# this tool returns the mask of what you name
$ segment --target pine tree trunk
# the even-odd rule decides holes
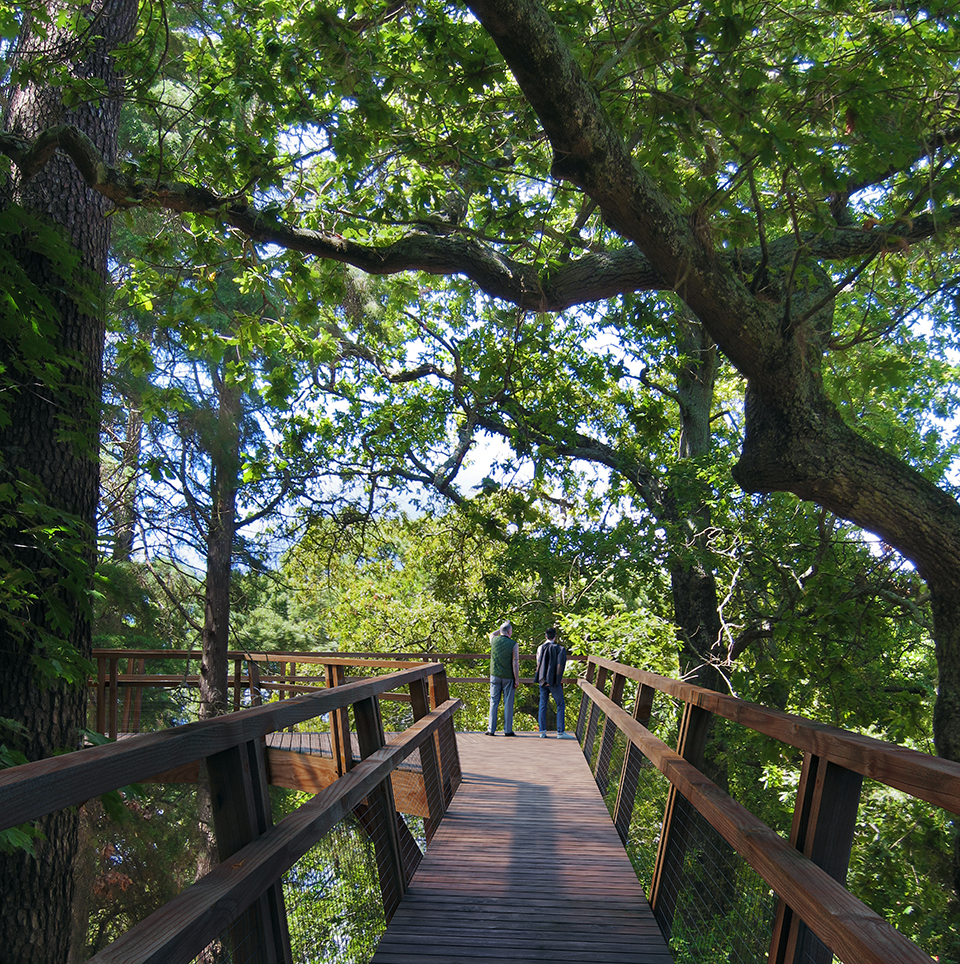
[[[0,200],[4,210],[15,204],[61,229],[82,260],[79,275],[61,279],[53,262],[32,250],[27,238],[15,248],[22,270],[51,299],[60,321],[53,348],[60,357],[71,361],[58,392],[17,371],[18,344],[0,337],[0,361],[17,384],[7,394],[9,420],[0,426],[0,482],[30,481],[41,494],[51,514],[65,513],[78,522],[79,534],[70,545],[68,536],[50,548],[54,562],[39,543],[25,534],[23,518],[5,516],[0,546],[4,564],[32,574],[40,602],[24,615],[21,634],[9,623],[0,623],[0,705],[3,715],[22,723],[26,734],[17,747],[31,760],[78,746],[78,727],[84,723],[85,686],[48,683],[36,673],[36,657],[43,655],[43,632],[50,628],[51,603],[64,607],[67,645],[83,657],[89,657],[92,631],[86,612],[86,584],[64,589],[64,574],[72,571],[69,559],[60,566],[56,553],[77,550],[92,572],[95,518],[99,479],[98,458],[99,413],[104,329],[101,288],[106,274],[109,236],[104,199],[88,191],[72,163],[56,156],[30,181],[11,179]],[[0,945],[4,959],[24,964],[57,964],[68,959],[73,881],[71,865],[77,843],[77,814],[66,810],[39,822],[47,840],[38,846],[35,858],[21,852],[0,856]],[[87,16],[98,19],[89,44],[78,50],[74,39],[56,27],[57,6],[49,5],[53,23],[42,40],[26,15],[13,67],[45,55],[67,65],[71,76],[102,80],[115,92],[121,82],[108,53],[131,34],[138,13],[135,0],[106,0],[87,9]],[[29,84],[8,90],[4,129],[31,139],[55,123],[73,122],[89,136],[108,159],[115,158],[120,99],[112,98],[64,111],[58,90]],[[70,296],[81,277],[95,289],[81,305]]]

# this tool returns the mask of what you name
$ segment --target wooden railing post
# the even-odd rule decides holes
[[[585,758],[589,764],[592,756],[599,716],[599,707],[591,701],[588,715],[588,719],[582,747]],[[595,687],[602,693],[609,672],[607,668],[600,666],[597,671]]]
[[[406,880],[401,850],[398,822],[391,781],[387,778],[368,795],[366,807],[360,814],[361,820],[374,845],[385,915],[388,923],[399,904],[406,889]],[[361,761],[385,746],[385,741],[378,700],[376,695],[353,704]]]
[[[129,732],[139,733],[141,724],[142,708],[144,688],[143,685],[138,685],[136,689],[136,695],[133,710],[133,729]],[[145,675],[145,670],[146,662],[145,658],[140,658],[137,662],[136,671],[139,676]]]
[[[259,667],[259,663],[255,660],[249,660],[249,682],[251,694],[251,702],[252,706],[259,706],[263,705],[261,688],[261,676]]]
[[[106,693],[107,661],[104,656],[98,656],[97,661],[97,678],[96,695],[97,699],[96,708],[96,733],[103,735],[107,735],[106,711]]]
[[[242,660],[237,657],[234,661],[233,688],[233,708],[236,713],[241,707],[242,681]]]
[[[456,738],[455,726],[452,718],[436,733],[436,739],[440,761],[444,806],[448,806],[456,790],[460,785],[462,777]],[[450,699],[449,682],[445,668],[429,677],[432,696],[432,709],[436,709]]]
[[[605,716],[601,733],[600,745],[594,773],[595,779],[601,794],[606,794],[609,782],[609,769],[617,730],[615,725],[610,723],[609,718]],[[612,680],[610,698],[617,706],[621,706],[626,680],[626,676],[614,672]]]
[[[119,728],[121,732],[125,734],[130,733],[130,723],[135,684],[131,681],[124,686],[123,690],[122,711],[120,717]],[[132,677],[135,673],[135,659],[131,656],[127,658],[126,675]]]
[[[118,671],[119,657],[113,656],[109,660],[109,693],[108,710],[109,714],[108,729],[108,735],[112,740],[116,740],[118,736],[119,693],[118,688]]]
[[[353,767],[353,754],[348,709],[344,707],[330,713],[331,749],[338,776],[342,776]],[[343,665],[325,664],[326,684],[328,688],[343,685],[345,677]]]
[[[838,882],[845,885],[854,836],[862,784],[862,776],[832,762],[805,752],[792,823],[790,843]],[[769,964],[830,964],[834,955],[781,899],[778,903],[769,956]]]
[[[421,768],[429,816],[424,818],[424,825],[427,842],[431,840],[445,812],[446,808],[439,766],[437,738],[435,736],[420,746]],[[419,679],[410,683],[410,695],[414,721],[420,720],[430,712],[428,687],[426,679]]]
[[[263,740],[258,738],[212,755],[206,761],[213,808],[213,815],[219,861],[223,863],[239,850],[265,833],[272,825]],[[234,964],[293,964],[281,882],[277,881],[230,926],[231,960]]]
[[[622,841],[626,845],[629,835],[629,827],[635,801],[640,766],[644,756],[632,741],[628,741],[624,757],[613,816],[614,823]],[[649,725],[653,702],[656,692],[655,688],[642,683],[638,688],[633,711],[633,719],[645,727]]]
[[[692,809],[671,784],[665,809],[652,881],[649,902],[665,937],[670,936],[678,893],[675,884],[679,879],[687,848]],[[711,719],[710,712],[685,702],[680,726],[677,754],[701,770]]]

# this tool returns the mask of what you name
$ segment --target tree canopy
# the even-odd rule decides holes
[[[86,578],[92,568],[107,277],[124,283],[117,307],[140,323],[117,354],[152,377],[154,317],[172,315],[211,383],[220,380],[219,413],[233,411],[256,363],[259,397],[290,411],[280,442],[267,431],[239,477],[266,495],[267,471],[300,450],[345,490],[359,485],[369,507],[418,485],[462,505],[477,496],[461,480],[479,439],[498,437],[513,451],[480,485],[509,492],[508,471],[522,463],[545,496],[641,520],[626,551],[668,574],[684,669],[715,686],[731,659],[754,647],[817,610],[805,592],[832,593],[868,624],[909,617],[935,637],[938,683],[933,721],[937,752],[960,761],[960,513],[951,468],[955,453],[960,117],[960,30],[950,8],[901,0],[618,2],[611,0],[477,0],[462,4],[381,0],[299,6],[276,0],[141,5],[125,0],[83,5],[52,1],[0,8],[6,54],[2,213],[11,240],[0,244],[4,323],[0,338],[0,501],[3,531],[3,588],[4,678],[53,665],[91,648]],[[82,707],[65,687],[46,733],[22,748],[33,757],[74,745]],[[49,681],[3,695],[16,722],[40,731]],[[880,548],[838,551],[831,536],[838,517],[872,534]],[[191,473],[228,512],[238,478]],[[794,528],[776,524],[795,510],[769,493],[787,493],[820,507]],[[208,603],[212,639],[223,648],[225,612]],[[50,562],[51,532],[73,553]],[[221,559],[234,545],[233,521],[222,530]],[[856,579],[878,559],[869,592]]]

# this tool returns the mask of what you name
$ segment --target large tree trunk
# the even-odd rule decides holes
[[[204,623],[202,633],[202,658],[200,670],[200,716],[205,719],[226,713],[228,708],[228,664],[230,601],[230,582],[233,544],[236,531],[236,506],[238,479],[240,436],[239,432],[240,394],[236,387],[225,382],[221,374],[215,372],[214,379],[218,393],[217,434],[208,441],[210,451],[211,501],[207,538],[207,556]],[[198,856],[197,880],[219,863],[210,783],[204,765],[197,784],[201,847]],[[212,946],[202,954],[203,964],[212,964],[219,959],[218,947]]]
[[[9,421],[0,425],[0,470],[4,481],[29,480],[40,491],[52,517],[62,513],[77,521],[80,533],[72,543],[52,546],[52,554],[78,551],[92,569],[98,482],[99,411],[104,330],[101,289],[79,303],[72,296],[80,280],[102,287],[106,272],[109,236],[104,197],[89,191],[71,161],[56,157],[29,182],[14,178],[3,190],[3,207],[16,204],[61,229],[80,256],[82,275],[60,278],[55,263],[33,251],[25,238],[18,259],[29,279],[48,294],[59,317],[53,350],[72,364],[64,365],[64,381],[57,392],[25,375],[7,397]],[[52,601],[63,608],[66,646],[88,659],[92,640],[86,600],[87,583],[69,585],[70,562],[58,565],[30,538],[7,531],[0,540],[4,565],[35,575],[34,588],[41,599],[26,615],[23,635],[15,634],[9,624],[0,624],[0,703],[2,714],[22,724],[26,732],[18,747],[32,760],[78,746],[78,727],[84,723],[85,687],[44,680],[37,671],[36,659],[44,655],[44,633],[59,630],[49,622]],[[21,852],[0,856],[0,943],[4,958],[23,964],[53,964],[67,960],[72,892],[71,863],[77,843],[77,815],[67,810],[40,821],[46,841],[38,845],[35,858]],[[135,0],[105,0],[87,9],[87,17],[97,21],[85,46],[56,26],[58,6],[50,3],[51,23],[42,39],[27,16],[19,42],[15,67],[46,55],[83,81],[102,80],[116,94],[121,84],[109,52],[131,34],[138,13]],[[91,138],[107,159],[115,158],[120,102],[116,96],[65,111],[58,90],[28,84],[9,90],[4,129],[31,139],[54,123],[73,122]],[[0,360],[15,379],[18,347],[8,331],[0,341]]]
[[[722,642],[715,573],[705,561],[710,557],[708,541],[711,522],[709,493],[701,492],[700,486],[688,481],[681,499],[674,490],[664,494],[664,514],[672,525],[670,569],[675,619],[680,636],[680,666],[684,677],[697,685],[716,690],[722,689],[722,679],[717,666],[726,656]],[[680,409],[681,427],[679,453],[681,460],[692,459],[708,454],[711,444],[711,416],[717,367],[717,353],[712,340],[700,324],[691,318],[677,317],[677,355],[685,361],[678,374],[676,395]]]

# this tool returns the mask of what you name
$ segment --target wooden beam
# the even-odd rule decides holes
[[[266,752],[268,778],[271,785],[313,794],[320,792],[337,780],[339,776],[335,763],[329,757],[276,749],[267,747]],[[397,810],[402,813],[429,818],[430,812],[424,788],[423,775],[416,770],[397,770],[390,776]]]
[[[332,752],[338,774],[343,775],[353,767],[353,753],[348,708],[344,706],[330,713],[330,725]],[[343,665],[329,664],[325,666],[326,683],[328,688],[343,687],[345,683]]]

